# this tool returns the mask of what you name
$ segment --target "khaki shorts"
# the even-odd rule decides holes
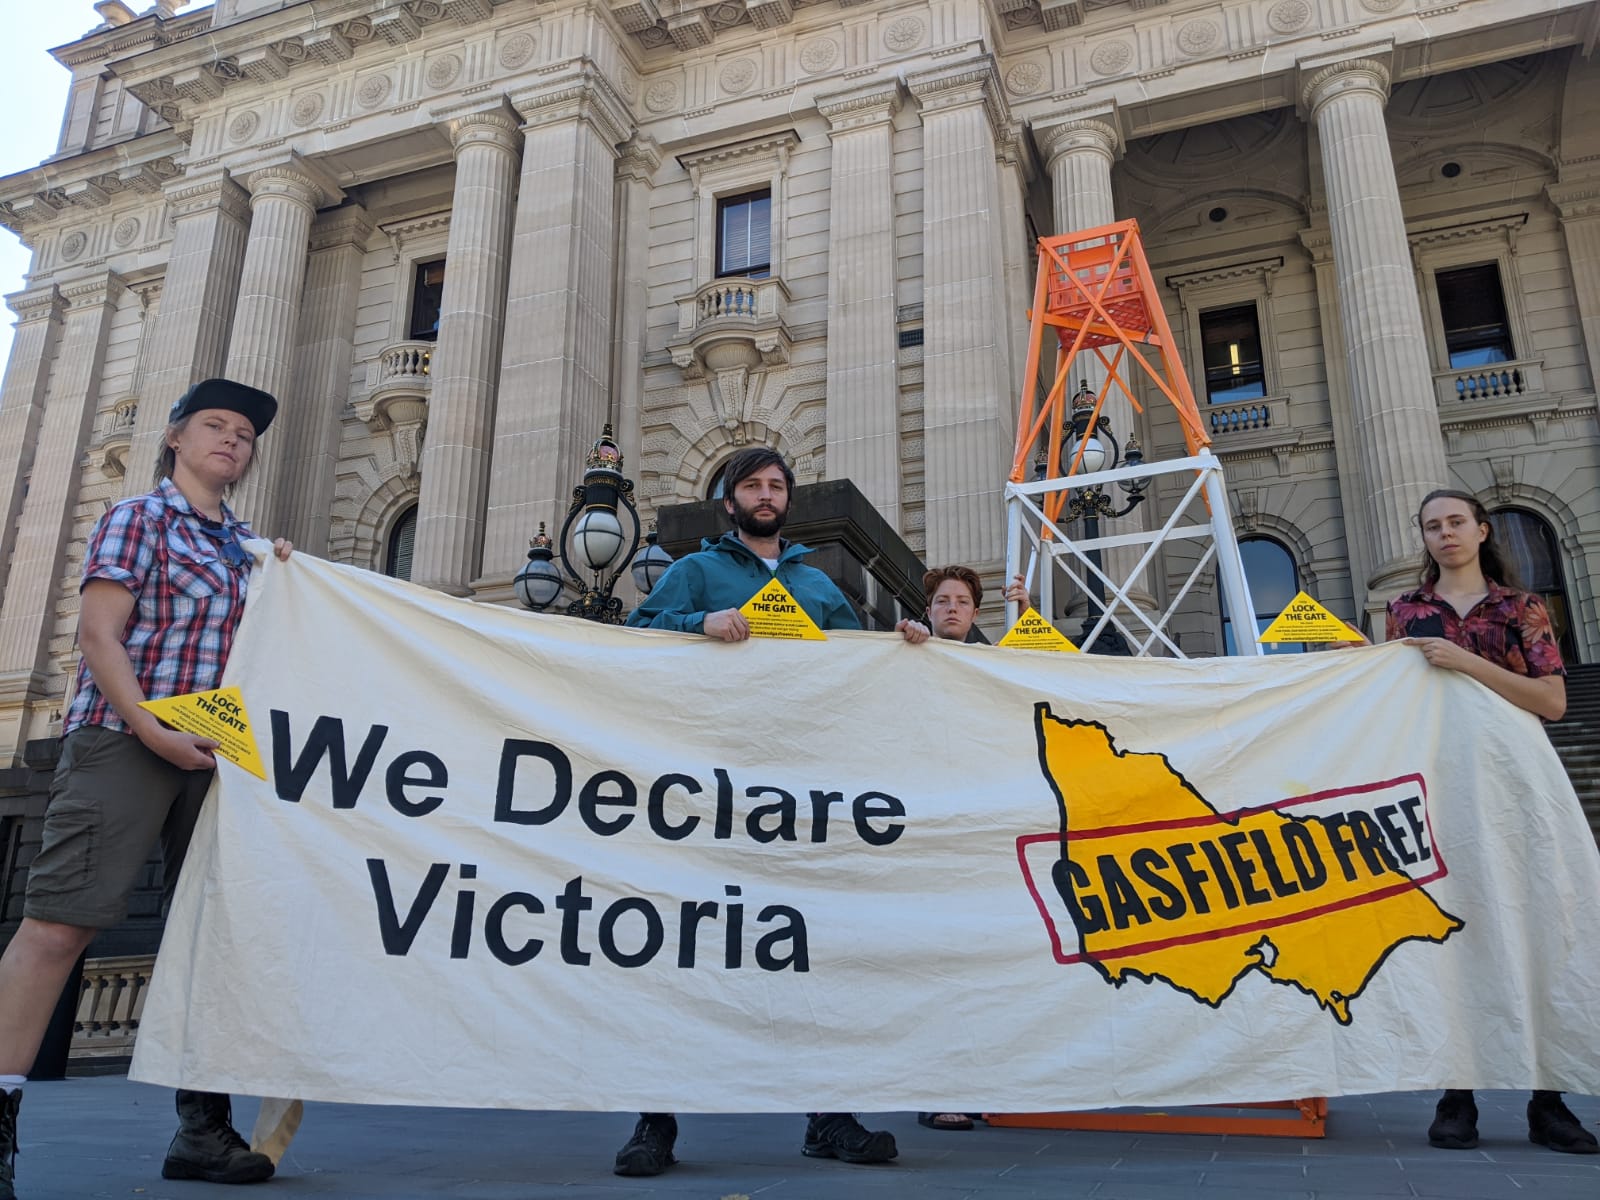
[[[41,849],[29,867],[24,913],[25,917],[101,930],[125,919],[128,899],[154,846],[161,844],[166,901],[171,898],[200,808],[214,774],[212,770],[190,771],[175,767],[149,750],[132,735],[96,726],[82,726],[69,734],[51,784]]]

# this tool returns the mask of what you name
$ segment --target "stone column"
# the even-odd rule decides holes
[[[1572,274],[1574,298],[1577,306],[1593,389],[1600,393],[1600,177],[1549,184],[1545,191],[1559,214],[1567,246]]]
[[[1387,65],[1374,57],[1301,63],[1300,99],[1319,136],[1352,411],[1366,500],[1365,512],[1374,569],[1365,582],[1370,602],[1392,595],[1412,579],[1420,543],[1413,519],[1423,494],[1446,483],[1448,475],[1418,294],[1405,234],[1404,219],[1383,118],[1390,83]]]
[[[995,132],[1006,125],[1001,89],[992,61],[985,57],[910,75],[906,83],[920,105],[924,136],[923,228],[924,280],[924,458],[927,561],[931,564],[965,563],[983,571],[1004,555],[1003,484],[1010,466],[1014,398],[1009,395],[1008,324],[1019,317],[1006,311]]]
[[[1035,137],[1047,162],[1052,186],[1053,214],[1057,235],[1097,227],[1116,222],[1111,174],[1112,166],[1122,156],[1125,147],[1114,113],[1102,109],[1035,126]],[[1140,435],[1139,418],[1122,390],[1113,386],[1102,407],[1101,417],[1121,446],[1131,434]],[[1067,387],[1068,401],[1082,380],[1098,395],[1108,374],[1091,352],[1076,357]],[[1143,551],[1142,546],[1101,551],[1103,569],[1118,585],[1126,581]],[[1115,521],[1101,523],[1102,534],[1124,533],[1147,529],[1150,514],[1144,506]],[[1143,611],[1150,612],[1152,603],[1147,574],[1140,574],[1130,593]],[[1121,370],[1122,378],[1137,390],[1142,369],[1125,356]],[[1146,632],[1146,627],[1123,610],[1116,613],[1135,635]],[[1064,585],[1055,589],[1058,602],[1071,593]],[[1084,611],[1087,601],[1073,599],[1073,611]],[[1048,345],[1042,360],[1053,365],[1053,353]]]
[[[317,209],[343,198],[338,189],[317,170],[292,153],[286,161],[256,169],[247,176],[252,213],[225,372],[228,378],[263,389],[280,400],[280,419],[288,394],[305,281],[310,228]],[[250,520],[258,535],[277,536],[280,464],[283,458],[282,441],[273,430],[256,450],[253,469],[237,488],[231,504],[237,514]]]
[[[167,205],[175,223],[162,299],[125,476],[125,495],[139,495],[149,490],[170,406],[192,382],[221,374],[235,306],[249,214],[247,193],[225,175],[197,182],[184,180],[167,191]]]
[[[630,473],[639,469],[642,437],[641,416],[644,359],[649,312],[648,281],[652,181],[663,159],[658,145],[646,136],[636,135],[621,148],[616,171],[617,186],[621,192],[616,304],[617,324],[613,350],[612,407],[615,435]]]
[[[900,102],[899,84],[891,80],[817,98],[817,109],[830,123],[831,142],[829,227],[826,425],[826,467],[829,478],[851,479],[891,526],[901,533],[901,493],[893,167],[893,119]]]
[[[76,514],[82,457],[99,400],[102,369],[113,315],[124,288],[119,276],[108,272],[61,287],[67,306],[64,331],[33,458],[28,496],[22,510],[12,558],[12,567],[0,612],[0,707],[42,699],[50,693],[52,683],[47,656],[49,639],[54,632],[58,595],[65,570],[66,548]]]
[[[453,118],[447,127],[454,146],[456,170],[439,334],[431,365],[427,432],[420,464],[420,495],[411,580],[457,594],[465,594],[478,566],[484,527],[490,448],[506,312],[506,294],[517,178],[520,118],[501,101],[490,109]]]
[[[63,305],[60,293],[54,284],[6,296],[7,304],[18,317],[10,356],[0,390],[0,506],[0,591],[4,588],[12,553],[17,518],[23,507],[23,482],[34,456],[50,370],[62,324]]]
[[[280,518],[277,526],[261,533],[289,537],[299,550],[326,556],[342,427],[341,417],[350,388],[354,338],[363,258],[374,226],[363,207],[348,204],[321,216],[311,228],[296,365],[271,435],[282,462]]]
[[[524,151],[510,263],[505,339],[496,412],[481,574],[474,590],[509,595],[509,582],[524,561],[528,542],[541,520],[558,531],[573,487],[583,473],[585,456],[608,418],[616,229],[613,202],[617,146],[634,132],[626,105],[594,68],[585,66],[579,75],[511,99],[524,118]]]

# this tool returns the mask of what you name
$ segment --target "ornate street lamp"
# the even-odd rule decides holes
[[[674,560],[671,555],[659,545],[657,532],[653,526],[646,535],[646,548],[635,557],[631,567],[631,576],[641,594],[649,595]]]
[[[640,544],[640,523],[632,498],[634,483],[622,475],[623,457],[608,423],[588,454],[582,483],[574,489],[572,503],[557,542],[552,542],[541,522],[538,535],[530,542],[528,561],[514,580],[515,593],[525,606],[542,612],[554,604],[569,582],[579,597],[567,606],[567,614],[607,624],[621,624],[624,619],[622,602],[611,593],[634,557]],[[664,558],[669,566],[672,559],[655,544],[652,533],[650,550],[645,557],[652,566]],[[619,517],[619,506],[627,511],[632,527],[630,536]]]
[[[1081,473],[1088,474],[1114,469],[1120,464],[1135,468],[1143,463],[1142,447],[1131,433],[1120,449],[1107,421],[1094,417],[1095,398],[1084,380],[1073,398],[1071,430],[1063,453],[1066,463],[1077,461],[1081,445]],[[1067,519],[1083,519],[1086,542],[1099,538],[1099,519],[1125,517],[1146,499],[1147,479],[1132,479],[1117,484],[1129,499],[1121,509],[1100,485],[1072,488],[1066,506]],[[1099,606],[1086,617],[1080,629],[1080,645],[1086,642],[1106,605],[1105,587],[1099,573],[1103,563],[1099,547],[1085,552],[1095,569],[1089,573],[1088,591]],[[1088,649],[1093,653],[1127,656],[1132,652],[1121,632],[1109,623]]]

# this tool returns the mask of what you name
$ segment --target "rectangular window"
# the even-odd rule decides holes
[[[437,341],[441,310],[446,260],[440,259],[429,262],[416,264],[413,289],[409,335],[410,340]]]
[[[1264,397],[1266,393],[1260,326],[1255,302],[1202,312],[1199,318],[1208,403],[1221,403]]]
[[[1435,279],[1450,368],[1464,368],[1508,361],[1515,358],[1506,306],[1497,263],[1436,271]]]
[[[717,206],[717,275],[765,278],[770,272],[771,190],[764,189],[719,199]]]

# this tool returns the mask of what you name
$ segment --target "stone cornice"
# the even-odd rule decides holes
[[[1311,257],[1314,264],[1332,263],[1332,240],[1331,229],[1325,225],[1319,225],[1300,230],[1297,234],[1298,239]]]
[[[1097,153],[1114,163],[1122,157],[1125,147],[1114,107],[1101,107],[1034,120],[1033,125],[1035,142],[1047,164],[1053,165],[1061,156],[1076,153]]]
[[[786,158],[800,143],[800,136],[792,128],[777,133],[678,155],[677,161],[694,178],[741,166],[748,163],[769,161],[775,158]]]
[[[1272,276],[1282,268],[1285,260],[1280,256],[1276,256],[1166,276],[1165,285],[1178,292],[1182,302],[1187,290],[1195,288],[1205,288],[1252,278],[1259,278],[1267,292],[1271,294]]]
[[[816,101],[817,112],[829,121],[831,130],[836,133],[890,123],[900,105],[902,93],[898,79],[874,82],[853,88],[817,96]]]
[[[193,182],[184,179],[166,191],[166,201],[176,220],[216,210],[237,220],[248,221],[250,213],[248,192],[225,173]]]
[[[1546,194],[1562,220],[1566,221],[1600,216],[1600,177],[1548,184],[1545,189]]]
[[[259,199],[269,196],[281,197],[308,206],[313,210],[340,203],[345,195],[329,173],[314,163],[292,152],[280,160],[248,168],[243,171],[253,205]]]
[[[1406,231],[1407,240],[1413,255],[1425,248],[1453,242],[1472,241],[1489,238],[1502,242],[1514,251],[1517,232],[1526,225],[1529,215],[1526,211],[1482,220]]]
[[[520,149],[522,141],[520,116],[503,97],[498,97],[490,107],[464,112],[452,112],[443,123],[457,159],[468,146],[488,146],[515,153]]]
[[[114,271],[107,270],[89,277],[63,282],[59,285],[62,296],[68,304],[69,315],[95,307],[113,304],[126,286],[121,277]]]
[[[173,159],[184,149],[170,131],[163,131],[57,162],[48,162],[0,180],[0,223],[21,234],[78,210],[94,211],[113,203],[123,194],[155,195],[180,170]]]
[[[1335,55],[1325,55],[1302,59],[1298,64],[1299,75],[1297,93],[1300,111],[1309,119],[1313,119],[1320,107],[1335,95],[1364,90],[1373,93],[1383,105],[1387,104],[1391,82],[1392,42],[1344,50]]]
[[[907,88],[916,98],[924,115],[981,103],[989,119],[992,131],[999,134],[1010,125],[1010,116],[994,59],[991,55],[982,54],[962,61],[911,74],[906,77]]]
[[[312,227],[309,239],[309,250],[316,251],[347,245],[363,246],[376,228],[366,209],[358,204],[348,204],[341,207],[319,215]]]
[[[380,226],[385,235],[398,245],[403,245],[407,239],[436,234],[447,233],[451,222],[451,212],[445,211],[414,218],[410,218],[397,222],[386,223]]]
[[[63,308],[63,300],[57,285],[51,284],[16,292],[5,296],[6,304],[18,318],[18,324],[26,324],[46,320],[61,320]]]
[[[589,124],[608,145],[614,147],[630,138],[635,130],[635,123],[629,106],[591,60],[579,59],[575,71],[535,89],[522,90],[509,97],[511,105],[524,119],[524,131],[575,119]]]
[[[657,143],[647,135],[637,133],[619,148],[616,170],[618,179],[627,179],[643,183],[649,183],[664,159]]]

